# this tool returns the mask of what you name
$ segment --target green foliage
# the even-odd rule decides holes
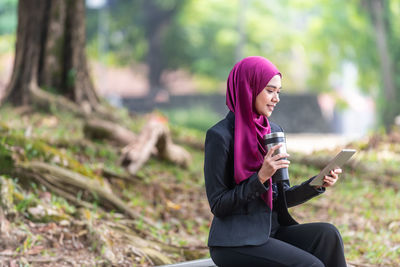
[[[176,125],[180,125],[184,127],[191,128],[204,131],[211,127],[213,125],[219,120],[220,120],[220,116],[209,108],[205,106],[195,106],[188,109],[183,108],[181,109],[178,108],[176,109],[163,110],[162,112],[169,118],[171,124]]]
[[[18,0],[2,0],[0,3],[0,35],[7,34],[12,34],[16,31],[17,21],[17,10]],[[1,50],[0,53],[1,55]]]
[[[37,204],[37,196],[34,195],[30,193],[26,194],[24,194],[23,200],[17,201],[16,206],[17,211],[23,214],[26,214],[27,209],[30,207],[32,207]]]
[[[12,156],[12,152],[6,144],[5,142],[5,138],[3,137],[0,141],[0,173],[9,173],[9,169],[10,171],[12,169],[14,164],[13,161]]]

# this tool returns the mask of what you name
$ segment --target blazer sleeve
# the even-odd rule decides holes
[[[314,176],[299,185],[294,186],[290,187],[290,183],[288,180],[283,182],[284,183],[284,187],[287,205],[288,207],[292,207],[303,203],[309,200],[314,197],[319,195],[326,191],[324,187],[317,189],[314,187],[309,185],[311,181],[316,177]],[[279,126],[280,129],[283,133],[284,131],[281,126]]]
[[[204,171],[206,191],[211,210],[214,215],[218,217],[224,217],[233,214],[234,211],[240,210],[242,206],[260,196],[268,190],[258,179],[257,173],[255,173],[239,184],[234,183],[234,177],[229,177],[229,168],[233,168],[233,161],[230,161],[230,143],[221,134],[214,130],[211,129],[206,133],[205,148]]]
[[[324,187],[320,188],[322,189],[317,189],[312,186],[308,184],[316,177],[314,176],[306,181],[299,185],[294,186],[290,187],[289,181],[285,181],[284,183],[284,187],[286,198],[287,205],[288,207],[292,207],[303,203],[309,200],[314,197],[319,195],[326,191]]]

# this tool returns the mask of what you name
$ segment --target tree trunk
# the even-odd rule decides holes
[[[397,101],[399,96],[396,92],[396,88],[395,81],[393,77],[394,72],[391,55],[388,45],[388,33],[387,24],[385,18],[385,4],[383,0],[369,0],[367,4],[369,14],[371,18],[373,25],[380,64],[383,86],[383,91],[385,103],[381,103],[381,107],[383,114],[383,122],[388,130],[393,123],[395,118],[400,112]]]
[[[143,2],[143,7],[145,15],[145,33],[149,48],[147,53],[148,77],[150,88],[150,93],[149,97],[152,101],[162,89],[161,75],[165,67],[165,63],[162,56],[162,47],[165,36],[172,18],[181,6],[183,1],[176,1],[172,7],[168,9],[164,8],[154,0],[147,0]]]
[[[66,45],[64,63],[65,61],[64,78],[64,84],[66,87],[66,92],[72,93],[71,99],[78,103],[85,104],[85,108],[96,108],[99,102],[99,99],[89,76],[85,48],[86,31],[85,30],[85,4],[84,0],[74,0],[69,2],[69,6],[67,11],[66,32]]]
[[[37,0],[20,0],[18,7],[18,19],[17,36],[15,54],[13,72],[9,83],[6,89],[5,99],[16,105],[26,105],[30,104],[29,89],[32,83],[36,85],[37,81],[38,65],[40,57],[41,37],[43,32],[41,27],[37,26],[43,24],[46,4],[45,1]]]
[[[5,100],[11,102],[15,105],[26,105],[34,103],[30,90],[35,87],[60,94],[79,105],[87,114],[96,109],[99,103],[99,98],[90,79],[85,51],[85,5],[84,0],[20,0],[18,7],[18,21],[17,40],[13,73],[11,80],[7,87]]]

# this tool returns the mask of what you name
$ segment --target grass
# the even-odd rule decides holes
[[[363,175],[359,173],[352,173],[343,175],[341,180],[332,188],[328,188],[324,194],[298,207],[291,208],[291,212],[300,218],[300,222],[324,221],[333,223],[340,231],[344,241],[346,257],[350,262],[361,262],[371,264],[375,266],[398,266],[400,262],[400,192],[396,189],[388,187],[382,184],[363,179]],[[297,177],[291,182],[296,183],[300,183],[300,177]]]

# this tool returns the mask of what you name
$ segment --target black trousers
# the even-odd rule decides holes
[[[271,236],[267,242],[259,246],[225,247],[210,247],[210,253],[211,257],[218,267],[223,267],[256,267],[295,266],[314,267],[318,266],[337,267],[346,267],[342,240],[339,232],[336,227],[328,223],[309,223],[284,227],[279,225],[274,227],[272,231]]]

